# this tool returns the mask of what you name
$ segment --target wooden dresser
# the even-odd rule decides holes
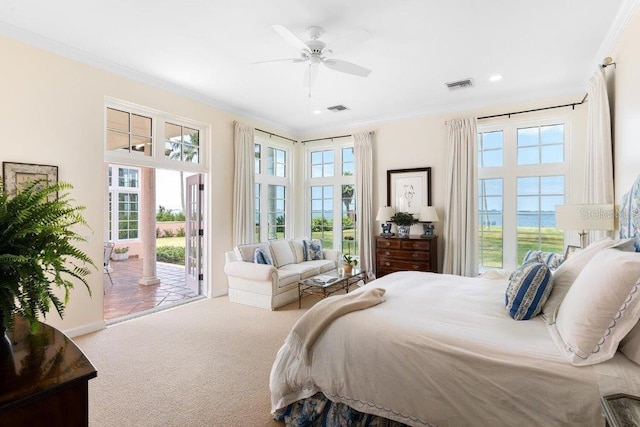
[[[411,236],[407,238],[389,237],[382,237],[378,236],[376,239],[376,277],[378,278],[396,271],[412,271],[437,272],[437,236],[429,238],[422,238],[419,236]]]
[[[0,426],[34,426],[38,425],[71,427],[88,425],[88,381],[96,377],[97,373],[94,367],[72,340],[53,327],[40,323],[38,333],[29,334],[29,326],[23,318],[16,317],[14,331],[0,334]]]

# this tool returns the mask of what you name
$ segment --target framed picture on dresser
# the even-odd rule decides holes
[[[431,206],[431,167],[424,167],[422,168],[387,170],[387,206],[393,207],[396,212],[407,212],[413,214],[416,218],[419,213],[422,206]]]

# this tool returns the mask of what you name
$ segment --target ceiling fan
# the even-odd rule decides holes
[[[367,77],[371,72],[371,70],[362,66],[349,62],[329,57],[334,53],[324,42],[319,39],[324,32],[323,28],[316,26],[309,26],[306,31],[309,40],[305,42],[284,26],[279,24],[271,26],[281,37],[300,51],[300,57],[266,61],[262,62],[276,62],[287,61],[295,63],[308,63],[304,78],[305,87],[311,87],[316,77],[321,64],[333,70],[361,77]],[[364,41],[371,37],[369,33],[365,30],[358,30],[338,39],[333,46],[337,51],[342,50]]]

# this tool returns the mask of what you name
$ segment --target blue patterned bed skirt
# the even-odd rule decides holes
[[[393,427],[409,427],[405,424],[381,417],[357,411],[345,404],[332,402],[323,393],[319,392],[309,398],[295,402],[276,412],[274,418],[279,421],[284,421],[287,427]]]

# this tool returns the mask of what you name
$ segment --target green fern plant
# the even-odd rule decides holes
[[[64,313],[64,309],[69,300],[69,292],[74,286],[74,280],[81,282],[92,295],[86,277],[90,272],[89,267],[97,268],[92,260],[83,252],[75,247],[73,243],[86,241],[77,231],[87,225],[81,213],[86,208],[75,204],[67,191],[73,187],[67,183],[46,184],[40,181],[33,181],[12,198],[0,190],[0,322],[11,330],[13,326],[13,315],[22,316],[29,322],[31,332],[36,332],[39,315],[45,316],[54,307],[62,319]],[[60,299],[55,292],[55,288],[64,288],[64,300]],[[0,189],[3,182],[0,178]]]

